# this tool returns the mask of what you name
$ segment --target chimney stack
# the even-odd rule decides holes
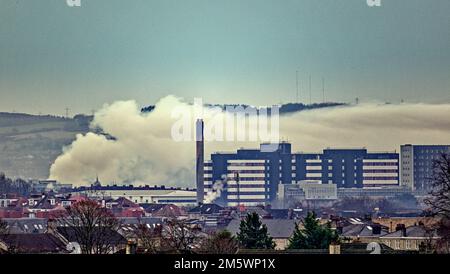
[[[204,200],[204,123],[202,119],[198,119],[196,122],[196,177],[197,199],[197,203],[202,204]]]

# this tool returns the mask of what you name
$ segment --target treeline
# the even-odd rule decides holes
[[[310,104],[296,103],[292,103],[282,104],[280,107],[280,114],[286,114],[305,110],[309,110],[314,109],[331,107],[342,106],[347,105],[344,103],[330,102],[326,102],[324,103],[316,103]],[[243,104],[224,104],[226,105],[218,104],[205,104],[206,107],[218,107],[224,110],[228,107],[241,107],[245,108],[250,106],[249,105]],[[145,113],[153,111],[155,107],[155,106],[150,105],[152,106],[142,107],[141,112]]]
[[[22,179],[17,179],[13,180],[13,179],[6,177],[5,173],[0,173],[0,194],[7,194],[14,193],[22,196],[26,196],[27,195],[31,192],[32,188],[30,183]]]

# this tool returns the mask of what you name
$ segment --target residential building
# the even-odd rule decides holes
[[[419,251],[422,245],[433,244],[440,239],[435,230],[428,230],[425,226],[419,225],[407,227],[398,225],[395,232],[380,236],[379,241],[384,244],[396,250],[406,250]]]
[[[24,234],[18,233],[20,234],[14,234],[0,235],[0,251],[6,252],[28,254],[51,254],[68,253],[67,246],[64,241],[53,235],[49,233],[38,233]]]
[[[293,234],[297,221],[292,219],[261,219],[261,222],[267,226],[268,232],[273,239],[276,245],[275,249],[279,250],[283,250],[287,248],[289,241],[289,239]],[[235,235],[240,231],[239,228],[241,220],[239,219],[233,219],[226,228],[230,232]]]

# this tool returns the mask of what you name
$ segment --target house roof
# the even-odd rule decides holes
[[[111,229],[107,229],[104,231],[99,230],[98,228],[94,228],[93,232],[94,238],[99,238],[103,236],[103,235],[107,235],[107,239],[108,243],[112,245],[125,244],[127,243],[126,239],[117,231]],[[77,238],[75,229],[71,227],[63,227],[59,226],[58,228],[57,226],[57,232],[62,236],[69,242],[77,242]]]
[[[146,212],[151,213],[152,213],[164,207],[166,205],[164,204],[155,204],[143,203],[145,204],[140,204],[142,208],[144,208]]]
[[[47,229],[47,220],[42,218],[4,218],[6,219],[2,219],[7,222],[10,234],[11,233],[44,233]]]
[[[189,213],[205,214],[209,214],[218,213],[224,208],[216,204],[202,204],[189,210]]]
[[[128,217],[121,217],[123,218],[118,218],[121,224],[124,225],[129,225],[148,224],[152,225],[155,224],[161,224],[164,222],[163,218],[155,217],[144,217],[140,218]]]
[[[120,227],[119,234],[127,236],[127,233],[131,233],[136,231],[141,227],[139,226],[144,226],[148,228],[148,229],[152,229],[157,227],[163,225],[164,221],[164,219],[163,218],[155,217],[144,217],[140,218],[130,217],[122,217],[118,218],[120,222]]]
[[[261,219],[262,223],[266,225],[269,233],[271,237],[276,238],[287,238],[291,237],[294,231],[296,223],[295,220],[289,219]],[[241,221],[240,219],[233,219],[226,228],[229,231],[234,234],[236,234],[240,231],[239,229]]]
[[[146,204],[148,205],[144,206],[146,213],[150,213],[154,216],[169,217],[177,217],[185,214],[184,210],[183,210],[179,207],[173,204]]]
[[[116,202],[119,207],[126,208],[135,208],[140,206],[124,197],[120,197],[117,199],[113,201]]]
[[[61,200],[55,196],[55,193],[51,192],[48,193],[43,195],[41,199],[37,202],[38,203],[30,208],[37,209],[53,209],[56,205],[57,201]],[[55,203],[52,205],[51,199]]]
[[[383,236],[383,238],[403,238],[407,237],[416,238],[426,238],[431,237],[435,238],[438,237],[438,236],[435,230],[434,230],[430,232],[423,226],[411,226],[406,228],[406,235],[407,236],[403,235],[403,231],[401,229]]]
[[[277,219],[288,219],[289,217],[289,209],[272,209],[272,208],[267,210],[269,214],[270,214],[272,218]],[[292,212],[293,214],[293,211]]]
[[[35,234],[11,234],[0,236],[0,241],[4,242],[8,247],[8,249],[14,249],[15,252],[22,253],[29,253],[33,254],[40,253],[67,253],[66,245],[59,239],[52,234],[42,233]]]
[[[388,234],[388,229],[385,227],[378,225],[381,229],[379,234],[373,234],[375,225],[373,224],[352,224],[342,228],[342,236],[346,237],[379,237]]]
[[[257,206],[253,206],[249,207],[245,207],[243,208],[243,212],[240,212],[245,214],[252,213],[257,213],[260,217],[270,216],[270,213],[268,211],[261,207]]]

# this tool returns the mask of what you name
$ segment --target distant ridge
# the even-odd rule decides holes
[[[307,104],[299,103],[290,103],[282,104],[280,107],[280,114],[286,114],[300,111],[316,109],[341,106],[345,106],[348,104],[344,103],[332,102],[328,102],[326,103],[316,103],[308,105]],[[223,109],[227,107],[236,107],[240,106],[244,108],[248,107],[250,105],[242,104],[205,104],[205,106],[210,107],[219,107]],[[156,106],[152,105],[148,106],[141,109],[141,112],[147,113],[153,111],[155,107]]]

